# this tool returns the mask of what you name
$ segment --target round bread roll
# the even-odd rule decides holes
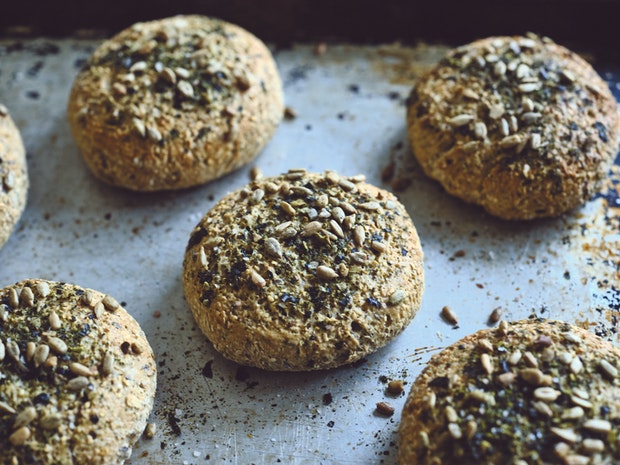
[[[399,464],[406,464],[477,464],[517,465],[534,464],[611,464],[620,462],[620,386],[618,376],[620,365],[620,349],[587,331],[564,322],[536,319],[507,323],[502,321],[498,328],[482,330],[459,341],[433,356],[412,387],[403,410],[398,438]]]
[[[468,202],[479,205],[495,216],[509,220],[520,220],[557,216],[583,203],[599,190],[618,151],[619,116],[617,104],[607,85],[584,59],[552,41],[533,37],[490,37],[452,50],[435,68],[417,82],[408,99],[407,116],[408,133],[413,152],[426,174],[437,181],[450,193]]]
[[[346,178],[331,172],[319,174],[292,169],[285,175],[253,181],[246,187],[224,197],[203,218],[191,234],[185,255],[183,277],[185,295],[198,325],[217,350],[237,363],[271,370],[294,371],[326,369],[354,362],[386,344],[405,328],[420,307],[424,286],[422,252],[416,229],[405,209],[392,194],[364,182],[361,176]]]
[[[87,165],[97,177],[110,184],[138,191],[150,191],[179,189],[206,183],[238,168],[255,158],[274,133],[283,115],[283,91],[276,65],[268,48],[257,38],[238,26],[219,20],[201,16],[176,16],[170,18],[135,24],[100,45],[76,77],[68,101],[68,118],[75,141]]]
[[[25,152],[20,133],[10,116],[6,106],[0,104],[0,249],[8,239],[25,208],[27,200],[27,194],[29,185]]]
[[[0,438],[0,464],[122,464],[131,455],[132,447],[143,431],[152,408],[156,386],[156,369],[153,352],[137,322],[111,296],[70,284],[31,279],[0,290]]]

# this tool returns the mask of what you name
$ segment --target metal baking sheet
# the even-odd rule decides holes
[[[490,313],[499,307],[507,320],[535,315],[565,320],[585,327],[618,345],[617,320],[620,311],[618,166],[611,171],[605,193],[578,210],[557,219],[518,223],[500,221],[447,195],[437,184],[426,178],[412,159],[405,132],[405,99],[416,77],[442,56],[445,47],[420,44],[414,47],[329,45],[325,51],[310,44],[274,51],[284,83],[287,104],[297,117],[283,122],[272,141],[254,163],[214,183],[181,192],[142,194],[112,188],[95,180],[85,167],[70,136],[65,111],[70,85],[80,66],[98,43],[96,39],[0,40],[0,100],[8,106],[20,129],[27,149],[31,183],[28,206],[13,236],[0,251],[0,287],[30,277],[72,282],[114,295],[141,324],[155,351],[159,369],[157,398],[151,420],[159,426],[154,439],[138,441],[129,464],[394,464],[396,460],[396,433],[405,396],[390,396],[386,391],[387,381],[400,378],[408,389],[433,352],[487,325]],[[224,194],[247,183],[251,166],[256,166],[268,177],[298,166],[319,172],[330,168],[346,175],[365,174],[371,183],[396,191],[415,221],[425,253],[426,289],[421,310],[410,326],[390,345],[354,365],[331,370],[306,373],[273,373],[239,366],[222,358],[198,331],[184,299],[180,277],[184,249],[191,231],[202,215]],[[443,306],[450,306],[460,320],[452,327],[439,316]],[[397,412],[389,418],[376,412],[376,402],[391,403]],[[599,69],[615,92],[619,91],[614,73]]]

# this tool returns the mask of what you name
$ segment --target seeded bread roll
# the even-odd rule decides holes
[[[206,214],[191,234],[185,255],[183,277],[186,298],[199,326],[219,352],[238,363],[270,370],[295,371],[331,368],[356,361],[386,344],[404,329],[420,307],[424,285],[422,251],[414,224],[404,208],[392,194],[364,182],[362,177],[339,177],[334,171],[323,174],[308,173],[303,170],[292,170],[282,176],[253,181],[247,187],[227,195]]]
[[[579,56],[547,39],[532,37],[491,37],[454,49],[414,86],[408,101],[407,118],[408,132],[413,152],[426,174],[437,181],[450,193],[468,202],[480,205],[494,216],[510,220],[518,220],[557,216],[583,203],[598,191],[618,151],[619,116],[617,104],[608,87],[588,63]]]
[[[169,18],[136,24],[101,44],[76,77],[68,102],[68,117],[74,138],[86,163],[97,177],[110,184],[138,191],[172,190],[203,184],[232,171],[253,160],[272,136],[283,115],[283,98],[282,87],[276,65],[268,48],[257,38],[238,26],[219,20],[201,16],[176,16]]]
[[[515,464],[611,464],[620,462],[620,438],[618,434],[620,421],[620,386],[618,377],[620,350],[612,344],[583,329],[558,321],[531,319],[507,324],[503,321],[496,329],[486,329],[468,336],[433,356],[412,387],[402,413],[398,442],[399,464],[463,464]]]
[[[0,464],[7,465],[31,463],[44,464],[122,464],[131,455],[132,447],[143,431],[152,406],[156,387],[156,369],[153,352],[137,322],[110,296],[69,284],[38,280],[27,280],[0,290],[0,439]]]
[[[10,116],[6,107],[0,103],[0,249],[8,239],[25,208],[27,199],[27,193],[29,185],[25,152],[20,133]]]

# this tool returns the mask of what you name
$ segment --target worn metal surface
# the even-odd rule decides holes
[[[27,150],[32,185],[27,209],[15,233],[0,252],[0,287],[30,277],[67,281],[114,295],[141,324],[156,353],[159,368],[158,389],[152,420],[159,427],[154,439],[138,441],[130,464],[224,463],[239,464],[394,464],[396,460],[396,432],[405,395],[391,396],[386,391],[388,379],[404,379],[406,391],[433,352],[478,329],[487,327],[490,313],[499,307],[507,320],[537,315],[578,323],[619,344],[616,321],[620,307],[620,240],[617,166],[611,174],[606,193],[580,209],[559,219],[507,224],[449,196],[412,161],[405,134],[404,101],[417,74],[440,57],[442,47],[377,47],[331,46],[319,57],[311,45],[276,51],[288,103],[298,117],[283,122],[272,142],[253,164],[204,187],[173,193],[137,194],[105,186],[94,179],[83,164],[71,138],[65,116],[66,102],[73,75],[98,42],[69,40],[0,41],[0,100],[8,106],[21,131]],[[395,188],[416,223],[425,253],[426,289],[422,309],[409,327],[392,344],[353,366],[311,373],[271,373],[235,365],[219,356],[197,329],[183,297],[180,275],[184,249],[190,232],[202,215],[224,194],[245,184],[254,164],[266,175],[274,175],[296,166],[318,171],[332,168],[345,175],[364,173],[369,181],[387,189]],[[397,412],[389,418],[374,411],[377,401],[392,403]],[[460,321],[454,327],[439,317],[443,306],[451,307]],[[613,74],[604,74],[614,90]]]

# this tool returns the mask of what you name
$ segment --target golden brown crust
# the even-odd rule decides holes
[[[83,463],[107,465],[122,464],[131,454],[132,447],[143,431],[152,408],[156,385],[156,369],[153,352],[137,322],[110,296],[68,284],[34,279],[24,281],[0,290],[0,438],[0,464],[7,465],[30,463],[69,465]]]
[[[428,176],[439,181],[448,192],[466,201],[480,205],[493,215],[511,220],[556,216],[583,203],[599,190],[601,180],[607,173],[617,153],[620,124],[616,102],[607,85],[585,60],[560,45],[537,37],[491,37],[454,49],[430,72],[415,85],[408,102],[407,125],[413,152]]]
[[[253,159],[270,139],[283,115],[283,99],[282,86],[275,63],[268,48],[256,37],[236,25],[202,16],[178,16],[160,20],[135,24],[104,43],[97,49],[75,80],[68,103],[68,116],[74,138],[87,164],[96,176],[108,183],[135,190],[148,191],[183,188],[205,183],[238,168]]]
[[[532,319],[507,324],[503,321],[498,328],[482,330],[468,336],[433,356],[412,387],[402,413],[398,444],[400,464],[537,464],[611,464],[620,461],[620,440],[617,427],[620,422],[619,348],[583,329],[558,321]]]
[[[27,199],[27,193],[29,185],[25,151],[19,131],[10,117],[7,108],[0,103],[0,249],[8,239],[25,208]]]
[[[255,180],[245,188],[229,194],[207,213],[191,234],[185,256],[183,279],[186,298],[199,326],[217,350],[238,363],[273,370],[308,370],[329,368],[353,362],[381,347],[402,331],[420,307],[424,284],[421,246],[414,226],[405,209],[392,194],[363,182],[361,177],[341,178],[335,173],[316,174],[297,169],[278,177]]]

